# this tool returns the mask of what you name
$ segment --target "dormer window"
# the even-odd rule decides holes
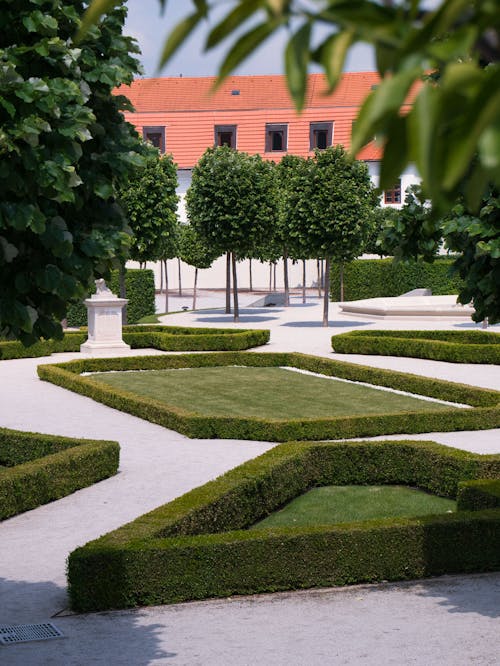
[[[214,142],[216,147],[227,146],[231,148],[236,149],[236,125],[216,125],[214,128]]]
[[[333,122],[316,122],[310,124],[310,150],[312,151],[316,149],[323,150],[332,145],[333,127]]]
[[[160,153],[165,153],[165,126],[156,126],[154,127],[143,127],[143,139],[151,144],[155,147],[159,149]]]
[[[266,124],[266,133],[265,152],[287,152],[287,140],[288,126],[285,124]]]

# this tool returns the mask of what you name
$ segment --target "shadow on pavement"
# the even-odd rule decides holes
[[[205,322],[210,323],[234,323],[233,314],[225,314],[219,316],[197,317],[196,321],[201,323]],[[269,316],[266,317],[262,316],[241,315],[240,313],[239,319],[239,323],[253,323],[269,321],[277,319],[277,317]]]
[[[373,322],[334,321],[333,321],[329,321],[329,325],[328,328],[338,328],[353,327],[364,326],[372,324]],[[282,326],[295,327],[321,327],[323,326],[321,321],[304,321],[300,322],[287,322],[282,324]]]
[[[51,582],[41,582],[37,583],[0,579],[2,606],[0,612],[0,626],[15,626],[23,624],[34,624],[51,623],[62,632],[64,638],[0,645],[0,662],[10,666],[45,666],[49,664],[56,666],[92,664],[132,665],[162,663],[179,655],[162,648],[168,641],[169,628],[161,624],[147,624],[148,618],[144,621],[144,611],[119,611],[110,613],[72,614],[66,611],[53,615],[55,608],[63,608],[57,603],[67,604],[66,590]]]
[[[423,589],[417,592],[418,596],[442,599],[437,603],[451,613],[472,613],[494,618],[500,618],[500,606],[499,602],[500,592],[500,574],[484,574],[472,575],[468,574],[466,578],[452,577],[441,577],[434,579],[420,581],[419,586]]]

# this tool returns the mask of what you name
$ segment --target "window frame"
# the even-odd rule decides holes
[[[333,121],[316,121],[310,123],[310,151],[319,150],[324,150],[333,145]],[[325,148],[320,148],[316,145],[315,138],[320,131],[327,131],[327,144]]]
[[[166,126],[143,126],[142,131],[143,140],[148,141],[153,145],[155,144],[148,138],[148,134],[160,134],[160,145],[156,146],[159,150],[161,154],[164,154],[166,149]]]
[[[402,203],[402,188],[401,177],[396,182],[393,187],[386,190],[384,190],[384,205],[398,205]]]
[[[269,153],[286,153],[288,150],[288,124],[284,123],[266,123],[265,130],[265,148],[264,152]],[[282,149],[273,149],[273,134],[278,133],[282,134]]]
[[[227,144],[219,144],[219,135],[226,133],[231,133],[231,141],[230,148],[236,149],[237,143],[237,125],[214,125],[214,147],[220,147]]]

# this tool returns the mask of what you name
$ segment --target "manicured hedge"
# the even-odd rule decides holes
[[[268,330],[196,328],[150,325],[123,326],[123,340],[134,349],[151,348],[167,351],[210,351],[240,350],[267,344],[270,335]],[[66,332],[62,340],[48,340],[39,342],[29,347],[25,347],[18,341],[0,341],[0,360],[47,356],[59,352],[79,352],[81,344],[86,341],[87,335],[85,331],[79,332]]]
[[[332,346],[334,351],[338,353],[345,353],[383,355],[413,357],[462,363],[500,364],[500,337],[498,333],[474,330],[470,331],[445,331],[401,330],[397,331],[387,330],[360,330],[332,336]]]
[[[395,263],[392,258],[384,259],[366,260],[362,259],[354,261],[344,266],[344,300],[348,301],[379,297],[385,297],[398,296],[414,289],[421,288],[430,288],[434,295],[456,294],[464,287],[460,277],[450,275],[451,268],[455,260],[450,259],[439,259],[432,263],[421,262],[403,263]],[[331,300],[340,301],[340,277],[339,266],[333,266],[331,272]]]
[[[79,439],[17,431],[0,428],[0,520],[34,508],[67,495],[113,475],[117,472],[119,461],[119,446],[117,442]]]
[[[457,505],[460,510],[475,510],[491,508],[500,508],[500,479],[484,479],[480,480],[460,482],[457,497]]]
[[[71,604],[76,611],[93,611],[251,593],[385,580],[400,580],[447,573],[494,570],[500,567],[500,510],[469,511],[410,519],[377,520],[328,526],[250,530],[246,529],[313,486],[357,484],[406,484],[454,498],[461,480],[500,477],[500,456],[477,455],[427,442],[403,441],[316,443],[296,442],[282,445],[110,533],[70,553],[68,575]]]
[[[126,269],[125,278],[126,297],[129,301],[127,305],[127,319],[128,323],[132,324],[138,321],[144,316],[153,315],[155,312],[155,291],[154,274],[152,270],[146,269]],[[67,314],[67,322],[69,327],[79,327],[87,325],[87,309],[83,302],[69,304]],[[116,295],[119,295],[119,271],[114,271],[108,284],[109,289]],[[95,287],[91,292],[95,293]]]
[[[295,353],[225,352],[221,353],[125,357],[109,359],[80,359],[66,363],[38,366],[38,373],[41,378],[94,399],[105,404],[177,431],[193,438],[220,438],[274,441],[335,439],[403,433],[485,429],[500,427],[500,392],[402,373],[346,363]],[[251,418],[204,416],[105,385],[80,373],[127,370],[145,370],[190,367],[224,366],[239,365],[266,367],[290,366],[326,375],[383,386],[416,394],[474,406],[468,409],[451,407],[447,410],[364,416],[275,420]]]

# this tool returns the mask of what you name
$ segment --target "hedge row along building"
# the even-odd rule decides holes
[[[341,82],[333,94],[326,94],[325,76],[321,74],[310,74],[304,110],[298,115],[289,95],[284,75],[231,76],[213,93],[214,77],[170,77],[137,79],[129,86],[120,88],[117,92],[127,96],[136,111],[126,114],[126,119],[135,126],[138,132],[163,152],[171,153],[179,168],[179,193],[181,197],[180,214],[184,217],[183,197],[190,183],[192,169],[208,146],[226,145],[251,154],[259,154],[269,160],[278,161],[287,153],[305,157],[313,155],[315,148],[322,149],[339,144],[349,149],[352,126],[362,103],[379,80],[376,72],[343,73]],[[414,169],[410,168],[403,173],[393,189],[385,191],[382,198],[382,204],[398,206],[403,202],[406,188],[419,180]],[[357,158],[367,163],[374,184],[378,184],[379,165],[381,154],[380,148],[373,141],[363,149]]]

